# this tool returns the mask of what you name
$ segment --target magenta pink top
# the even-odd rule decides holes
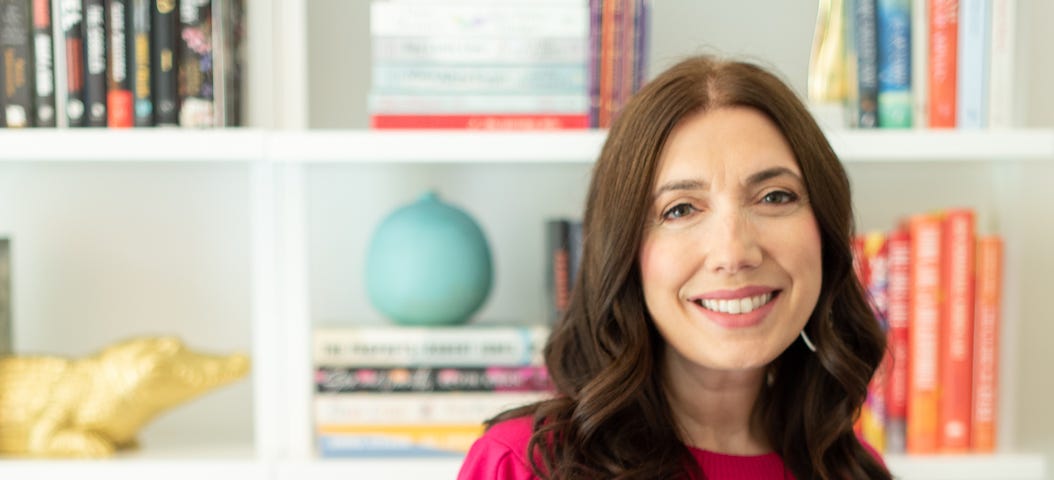
[[[521,417],[496,424],[474,443],[467,455],[458,476],[458,480],[537,480],[526,457],[527,447],[532,431],[530,417]],[[785,469],[782,459],[775,453],[752,456],[726,455],[689,447],[691,453],[709,480],[741,479],[794,479],[793,475]],[[882,459],[871,447],[864,444],[877,458]]]

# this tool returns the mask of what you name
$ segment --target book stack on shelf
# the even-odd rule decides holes
[[[394,327],[322,328],[314,332],[315,395],[314,416],[318,452],[323,457],[420,456],[462,456],[482,433],[484,421],[508,409],[534,402],[550,396],[551,388],[541,355],[550,328],[543,326],[495,326],[430,327]]]
[[[641,84],[645,62],[647,4],[646,0],[539,1],[461,1],[450,5],[407,0],[376,0],[371,4],[372,84],[367,105],[372,129],[425,129],[544,130],[584,129],[590,127],[607,128],[619,108]]]
[[[143,0],[0,0],[1,26],[0,43],[3,59],[0,125],[12,128],[33,127],[101,127],[118,128],[163,126],[206,127],[241,125],[241,44],[244,37],[244,16],[242,0]]]
[[[875,232],[859,236],[854,243],[856,272],[871,301],[876,315],[887,329],[889,355],[873,381],[858,424],[861,435],[882,452],[916,454],[955,453],[993,453],[996,449],[996,411],[1003,254],[1002,239],[996,234],[976,234],[974,210],[954,207],[936,213],[912,215],[892,232]]]
[[[822,0],[809,74],[809,97],[827,124],[863,128],[1005,128],[1013,125],[1015,0],[939,0],[911,2],[907,0]],[[834,113],[823,105],[842,104],[845,108]]]

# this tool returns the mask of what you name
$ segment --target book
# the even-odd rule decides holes
[[[911,37],[912,13],[910,0],[877,0],[876,10],[877,36],[877,69],[878,81],[877,104],[878,126],[884,128],[911,128],[913,111],[912,86]]]
[[[848,0],[852,6],[854,40],[852,50],[855,54],[856,76],[856,85],[855,94],[851,99],[850,109],[854,112],[853,125],[859,128],[874,128],[878,126],[878,49],[876,0]]]
[[[417,426],[347,426],[340,428],[327,428],[317,433],[319,455],[323,458],[388,457],[410,457],[414,458],[433,457],[463,457],[471,446],[485,431],[481,422],[472,424]]]
[[[390,426],[394,425],[415,426],[451,424],[482,424],[485,420],[506,410],[528,404],[551,397],[551,392],[455,392],[421,393],[333,393],[315,395],[313,400],[315,424],[321,430],[334,430],[354,425]]]
[[[929,128],[929,80],[930,76],[929,57],[929,31],[930,17],[928,0],[913,0],[911,6],[911,77],[913,114],[912,119],[914,128]]]
[[[370,6],[370,31],[373,36],[407,37],[459,36],[490,39],[503,37],[522,38],[557,37],[587,38],[589,22],[587,5],[583,2],[543,3],[525,2],[490,3],[417,3],[373,1]]]
[[[424,366],[477,367],[542,365],[542,349],[549,336],[549,328],[541,325],[525,326],[495,326],[437,327],[366,327],[321,328],[314,331],[314,364],[320,366],[391,367]]]
[[[958,18],[959,0],[929,0],[929,7],[929,70],[928,79],[929,85],[927,90],[929,105],[928,111],[929,127],[934,128],[952,128],[956,126],[957,112],[958,28]]]
[[[243,102],[242,90],[246,32],[245,25],[245,6],[242,0],[213,0],[212,4],[213,84],[214,118],[212,122],[214,126],[222,127],[243,125]]]
[[[215,117],[214,76],[214,49],[212,31],[214,23],[212,8],[212,0],[181,0],[179,7],[180,33],[178,47],[178,76],[179,126],[197,128],[214,126]]]
[[[63,90],[66,101],[64,107],[66,115],[66,124],[70,127],[82,127],[86,125],[86,116],[84,98],[84,88],[86,76],[85,67],[85,37],[83,13],[83,6],[80,0],[59,0],[60,9],[59,22],[63,35],[62,49],[64,53],[63,60],[65,83]]]
[[[13,353],[12,293],[12,276],[11,239],[6,237],[0,237],[0,356]]]
[[[888,326],[887,336],[890,366],[887,371],[886,380],[886,453],[904,453],[906,449],[906,424],[908,397],[908,388],[910,296],[911,239],[906,228],[897,228],[889,234],[887,251],[887,299],[888,305],[886,318]]]
[[[35,92],[34,111],[34,127],[57,127],[56,109],[55,50],[53,39],[54,35],[50,0],[32,0],[33,32],[35,75],[34,88]]]
[[[550,308],[550,321],[553,325],[560,320],[566,311],[570,296],[571,283],[570,276],[570,257],[571,253],[570,238],[570,220],[562,219],[552,219],[546,222],[546,243],[548,272],[546,286]]]
[[[997,447],[999,362],[1003,275],[1003,262],[1004,248],[1002,239],[994,234],[979,237],[976,247],[976,285],[975,336],[974,349],[971,447],[972,451],[980,453],[993,453]]]
[[[948,209],[942,213],[941,238],[942,242],[941,287],[943,298],[940,323],[938,428],[940,451],[947,453],[963,453],[969,450],[970,440],[973,346],[975,213],[968,208]]]
[[[928,454],[938,452],[938,420],[939,384],[938,363],[939,333],[941,302],[942,229],[940,220],[936,215],[921,214],[909,217],[908,224],[911,240],[911,250],[909,286],[910,301],[909,336],[908,408],[907,413],[906,449],[909,454]]]
[[[375,35],[371,39],[372,60],[376,63],[399,64],[464,64],[501,65],[530,64],[543,65],[572,64],[581,65],[586,62],[588,54],[587,38],[579,36],[541,37],[521,37],[503,36],[481,41],[476,38],[453,35],[449,36],[428,36],[400,37]]]
[[[866,268],[861,269],[867,274],[862,280],[875,316],[883,330],[888,333],[887,315],[888,311],[888,238],[885,233],[876,231],[863,235],[862,254]],[[861,436],[880,453],[885,451],[887,415],[886,394],[888,372],[890,367],[890,359],[887,349],[887,355],[877,369],[869,385],[866,400],[861,410],[860,423]]]
[[[370,127],[376,129],[458,129],[481,130],[559,130],[584,129],[588,127],[588,115],[584,113],[580,114],[546,114],[542,113],[520,114],[370,114]]]
[[[586,92],[585,67],[576,65],[541,66],[517,65],[511,66],[417,65],[395,65],[382,64],[372,66],[372,90],[378,93],[467,94],[516,94],[520,93],[543,94],[577,94]]]
[[[131,29],[131,0],[108,0],[107,7],[106,25],[109,42],[107,52],[108,59],[107,72],[107,124],[112,128],[128,128],[134,126],[135,122],[132,86],[134,75],[131,69],[132,63],[129,56],[133,49]]]
[[[152,0],[130,0],[130,21],[131,50],[129,70],[131,78],[131,90],[133,102],[134,126],[139,127],[146,127],[154,125],[152,82],[151,46],[152,42]]]
[[[85,120],[87,127],[104,127],[108,126],[107,97],[108,85],[106,17],[106,0],[84,0],[84,21],[85,40],[84,44],[85,74],[84,86]]]
[[[159,126],[179,126],[179,105],[178,50],[180,30],[178,13],[176,9],[178,3],[174,0],[155,0],[153,4],[151,34],[151,66],[153,78],[152,88],[154,99],[155,124]]]
[[[375,368],[343,367],[318,367],[315,371],[316,393],[378,393],[471,392],[497,392],[542,391],[551,389],[546,368],[540,364],[516,367],[397,367]]]
[[[588,98],[584,92],[572,94],[500,94],[496,95],[474,94],[455,95],[439,94],[396,94],[370,93],[367,99],[368,111],[372,114],[415,114],[420,115],[451,114],[583,114],[588,111]]]
[[[991,0],[990,36],[988,57],[989,61],[986,104],[988,116],[986,122],[988,128],[1006,128],[1016,125],[1015,111],[1018,104],[1015,94],[1017,87],[1015,83],[1016,26],[1017,4],[1016,0]]]
[[[34,28],[29,0],[0,0],[0,60],[2,64],[0,82],[0,104],[3,108],[3,122],[0,126],[12,128],[33,127],[35,90],[33,84],[33,32]]]
[[[959,12],[958,47],[957,94],[956,125],[960,128],[982,128],[987,126],[987,110],[990,40],[990,0],[960,0]]]

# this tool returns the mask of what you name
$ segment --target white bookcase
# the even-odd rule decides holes
[[[374,132],[362,129],[363,114],[324,111],[327,82],[349,86],[352,99],[364,95],[368,49],[319,48],[317,35],[331,35],[338,23],[365,40],[364,2],[332,0],[253,0],[249,23],[249,128],[209,131],[0,130],[0,234],[13,235],[16,341],[33,349],[79,356],[130,334],[177,333],[202,350],[251,350],[252,378],[176,408],[143,431],[143,449],[100,462],[0,459],[0,477],[25,479],[94,478],[179,478],[222,479],[453,478],[460,459],[318,460],[314,454],[311,435],[310,331],[319,324],[383,322],[367,303],[360,279],[368,237],[382,215],[430,187],[479,218],[495,252],[497,283],[480,316],[486,322],[533,320],[543,314],[542,225],[547,217],[580,213],[591,165],[606,135],[599,131],[546,133]],[[830,139],[852,175],[859,230],[888,229],[900,214],[965,203],[978,209],[978,227],[998,230],[1007,237],[1006,294],[1001,359],[1001,453],[983,456],[891,457],[886,460],[899,479],[1048,479],[1048,448],[1028,426],[1035,420],[1051,425],[1049,409],[1031,398],[1045,391],[1036,385],[1053,357],[1041,344],[1054,309],[1045,301],[1052,230],[1045,192],[1054,173],[1054,128],[995,131],[830,131]],[[776,67],[794,71],[806,57],[813,13],[803,14],[809,25],[786,27],[792,40],[771,41],[783,45],[801,41],[803,53],[774,53]],[[699,33],[656,12],[671,28],[655,30],[657,46],[678,44]],[[762,49],[741,38],[718,48],[730,54]],[[698,2],[732,19],[729,2]],[[333,66],[320,66],[320,53],[338,59]],[[337,110],[356,101],[345,98],[329,102]],[[654,60],[664,64],[678,52],[668,51]],[[698,49],[705,40],[696,38],[684,48]]]

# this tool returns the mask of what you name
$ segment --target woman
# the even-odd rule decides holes
[[[650,82],[627,104],[612,128],[595,167],[584,216],[583,261],[566,315],[553,333],[544,355],[557,391],[556,398],[500,415],[468,454],[459,478],[645,479],[704,478],[890,479],[880,459],[854,435],[852,425],[885,347],[884,338],[853,272],[850,245],[853,218],[848,178],[820,129],[793,92],[775,76],[753,65],[698,56],[675,65]]]

